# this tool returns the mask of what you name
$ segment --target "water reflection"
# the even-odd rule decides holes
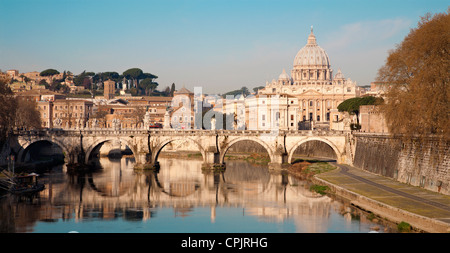
[[[46,189],[40,193],[39,198],[24,200],[9,196],[1,199],[0,232],[71,232],[73,226],[84,226],[90,232],[123,232],[129,226],[120,222],[144,222],[151,221],[151,226],[129,227],[131,232],[279,232],[280,226],[288,226],[281,232],[368,232],[373,224],[361,221],[354,211],[329,197],[310,192],[307,181],[299,180],[285,173],[269,171],[266,166],[235,160],[227,162],[226,172],[217,173],[200,169],[203,161],[186,159],[160,158],[160,172],[134,171],[134,158],[125,158],[119,159],[100,158],[98,169],[81,172],[68,171],[65,165],[56,167],[41,178],[46,185]],[[267,225],[264,231],[258,230],[242,231],[247,227],[251,229],[250,223]],[[106,228],[88,223],[92,221],[101,222],[113,221],[115,225]],[[207,218],[207,223],[200,227]],[[164,225],[157,225],[163,221]]]

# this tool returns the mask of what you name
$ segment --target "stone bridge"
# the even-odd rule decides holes
[[[122,129],[44,129],[37,131],[15,131],[10,142],[11,153],[15,154],[17,162],[23,162],[30,146],[35,143],[42,141],[47,141],[57,145],[61,148],[64,154],[66,163],[71,164],[88,164],[95,149],[107,142],[115,142],[129,147],[133,153],[138,167],[147,168],[157,165],[159,152],[168,144],[177,140],[190,140],[195,144],[202,155],[204,166],[223,166],[225,155],[230,147],[234,144],[241,141],[254,141],[265,148],[270,158],[269,168],[281,168],[283,164],[291,163],[294,152],[301,145],[309,141],[322,141],[332,148],[336,155],[338,163],[352,164],[354,150],[350,131],[330,131],[290,130],[286,131],[256,130],[184,130],[162,129],[151,130],[137,129],[130,130]]]

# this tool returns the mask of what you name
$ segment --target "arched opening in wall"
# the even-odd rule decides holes
[[[269,188],[271,176],[267,164],[271,162],[269,151],[264,146],[256,141],[250,140],[240,140],[231,145],[227,150],[224,150],[223,157],[224,155],[223,162],[227,165],[223,175],[224,181],[234,186],[233,190],[233,194],[238,194],[236,195],[244,194],[248,196],[257,196]]]
[[[20,161],[18,162],[41,162],[45,161],[64,162],[64,152],[61,146],[57,144],[50,141],[45,140],[41,140],[33,143],[28,146],[23,152],[21,157],[19,157]]]
[[[88,150],[86,155],[87,160],[87,164],[95,166],[103,167],[103,168],[113,166],[109,163],[120,163],[125,162],[125,164],[120,166],[127,166],[135,163],[135,157],[133,152],[129,146],[125,142],[118,140],[108,140],[99,143],[90,150]]]
[[[167,140],[159,145],[155,151],[153,158],[159,165],[159,169],[155,175],[154,174],[156,183],[152,184],[153,189],[159,188],[162,193],[167,194],[171,197],[186,197],[192,195],[200,189],[204,176],[202,173],[202,166],[204,159],[204,152],[203,151],[197,142],[189,138]]]
[[[186,138],[184,139],[177,139],[169,141],[161,146],[157,152],[155,156],[155,161],[158,161],[159,158],[177,158],[193,160],[198,160],[203,161],[203,155],[201,150],[197,143],[190,139]]]
[[[306,159],[307,160],[312,160],[317,159],[329,161],[337,161],[337,155],[334,149],[328,144],[322,141],[316,140],[312,140],[303,143],[298,146],[294,151],[290,162],[294,163],[297,161]]]
[[[245,161],[256,164],[261,164],[265,165],[271,162],[270,160],[270,156],[266,148],[261,144],[255,141],[251,140],[240,140],[233,144],[226,150],[224,152],[223,156],[223,161],[226,163],[230,161],[236,160],[240,160]]]

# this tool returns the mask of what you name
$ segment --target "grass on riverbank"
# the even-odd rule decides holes
[[[328,163],[329,162],[318,161],[320,160],[313,160],[297,159],[292,162],[292,163],[288,170],[292,173],[305,179],[308,179],[315,175],[333,170],[336,168]]]
[[[314,175],[330,171],[336,168],[327,162],[316,160],[312,160],[296,159],[288,169],[290,173],[294,175],[303,179],[307,180],[313,177]],[[329,187],[321,185],[314,184],[310,186],[310,190],[318,193],[324,195],[329,191]]]

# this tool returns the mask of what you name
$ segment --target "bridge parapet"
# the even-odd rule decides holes
[[[90,128],[82,129],[54,129],[26,130],[13,130],[14,135],[28,136],[32,135],[36,136],[47,135],[69,135],[74,136],[82,134],[109,135],[113,134],[128,135],[137,134],[141,135],[145,134],[156,135],[168,135],[172,136],[187,135],[244,135],[248,136],[267,135],[281,136],[285,135],[308,136],[342,136],[351,133],[351,131],[333,130],[329,130],[325,131],[321,130],[213,130],[191,129],[182,130],[174,129],[120,129],[102,128],[88,129]]]

